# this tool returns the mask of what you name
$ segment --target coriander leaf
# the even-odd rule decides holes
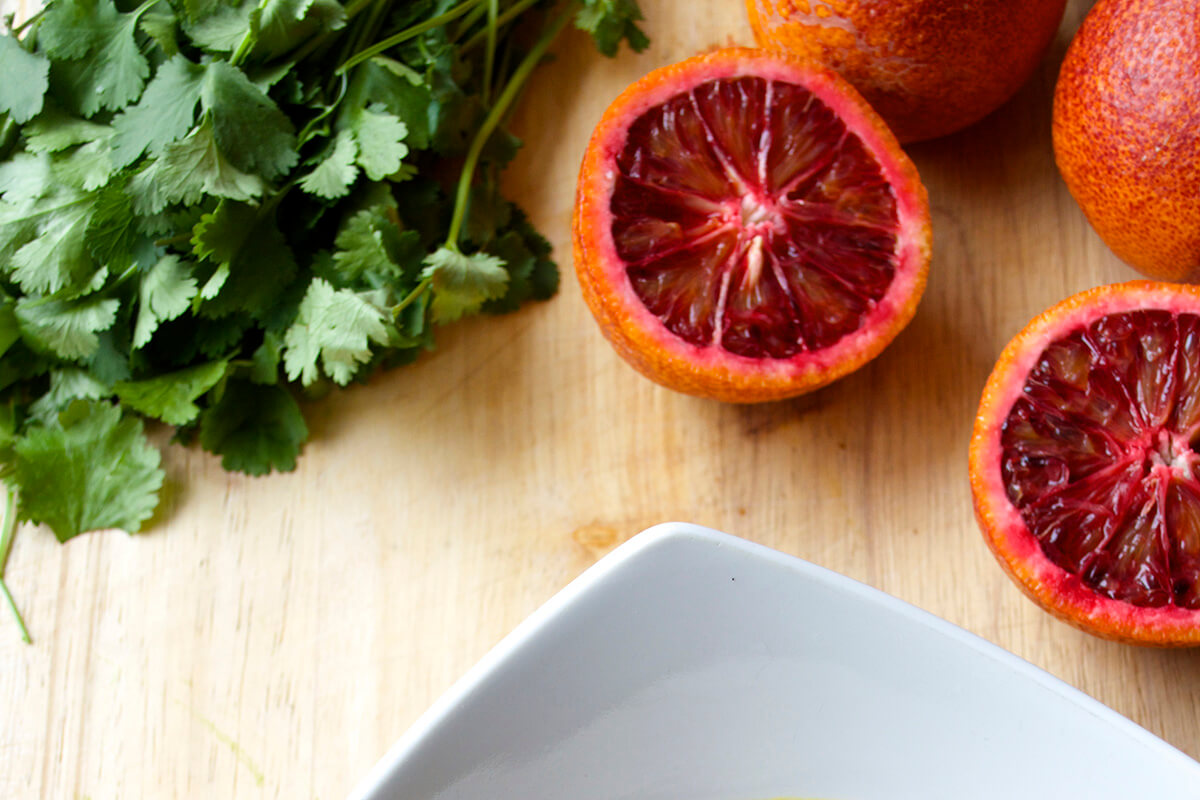
[[[47,156],[20,153],[9,160],[0,164],[0,198],[9,208],[7,213],[13,214],[26,213],[34,202],[51,192],[54,186],[50,168],[50,161]],[[0,231],[0,248],[3,247],[3,233]],[[0,218],[4,217],[5,211],[0,210]]]
[[[432,307],[435,320],[440,323],[453,321],[479,310],[485,301],[499,298],[506,292],[509,276],[500,257],[483,253],[464,255],[445,246],[426,257],[421,277],[431,279],[434,292]]]
[[[344,7],[336,0],[265,0],[259,24],[258,39],[253,50],[253,57],[267,59],[285,54],[294,48],[296,44],[319,32],[342,30],[346,23],[346,13]]]
[[[231,201],[221,201],[214,211],[203,214],[193,229],[191,240],[193,253],[197,258],[209,260],[218,263],[227,263],[233,260],[259,222],[257,209],[245,204]]]
[[[12,35],[0,35],[0,82],[0,113],[8,112],[17,123],[25,123],[42,110],[44,97],[48,87],[49,61],[43,56],[27,52]]]
[[[344,224],[335,241],[337,249],[332,256],[332,268],[321,273],[337,287],[394,287],[417,277],[425,253],[416,231],[401,231],[385,210],[375,207],[357,212]]]
[[[45,424],[53,422],[57,414],[69,405],[73,400],[84,399],[98,400],[106,398],[112,393],[110,387],[90,374],[87,370],[75,367],[51,370],[49,378],[49,390],[31,405],[29,409],[30,415]]]
[[[373,107],[358,110],[351,114],[348,123],[358,145],[358,162],[370,180],[378,181],[398,171],[402,160],[409,152],[404,140],[407,135],[407,126],[396,117]]]
[[[209,261],[220,262],[225,272],[216,285],[211,278],[201,292],[200,312],[209,316],[219,316],[236,311],[247,311],[259,319],[269,315],[296,273],[297,267],[294,257],[273,217],[245,204],[223,201],[213,214],[203,216],[193,233],[193,252]]]
[[[74,148],[70,151],[56,154],[51,160],[51,168],[54,178],[63,184],[87,191],[98,189],[106,184],[113,170],[110,158],[110,150],[106,139],[99,139]]]
[[[91,357],[99,347],[98,333],[108,329],[115,321],[119,303],[116,299],[88,298],[71,302],[27,297],[17,301],[16,314],[23,340],[36,350],[47,351],[67,360],[76,360]]]
[[[626,40],[631,48],[636,52],[642,52],[649,44],[649,40],[636,23],[644,19],[635,0],[583,0],[583,6],[576,15],[576,27],[591,34],[599,51],[607,56],[614,56],[622,40]]]
[[[86,233],[96,196],[63,186],[52,193],[20,206],[0,201],[0,259],[9,259],[13,279],[27,292],[41,294],[55,293],[65,289],[78,292],[93,284],[97,270],[87,249]]]
[[[308,436],[308,430],[298,406],[290,392],[279,386],[262,385],[231,379],[227,383],[220,399],[201,414],[199,420],[199,436],[201,445],[205,450],[222,456],[223,469],[257,475],[266,474],[272,470],[287,471],[294,469],[301,446]]]
[[[6,353],[20,338],[20,329],[15,313],[15,304],[12,298],[0,292],[0,356]]]
[[[39,38],[52,58],[60,59],[53,64],[50,75],[56,96],[88,118],[103,109],[117,110],[138,99],[150,70],[148,62],[136,42],[138,19],[148,6],[144,5],[132,13],[120,14],[110,0],[59,0],[51,4],[38,30]]]
[[[254,2],[244,2],[238,5],[221,5],[212,13],[205,16],[197,22],[186,26],[186,32],[194,45],[210,52],[219,53],[230,53],[237,47],[249,30],[251,13],[258,4]]]
[[[161,64],[149,83],[140,101],[116,116],[113,121],[112,159],[115,166],[122,167],[132,163],[147,150],[153,155],[160,155],[165,147],[183,137],[192,127],[206,71],[204,67],[193,63],[180,54]]]
[[[36,426],[16,442],[13,478],[21,491],[20,518],[48,525],[62,543],[85,531],[117,527],[135,533],[152,514],[163,479],[159,452],[146,441],[141,422],[112,405],[93,401],[77,401],[52,424]]]
[[[378,56],[361,65],[355,72],[355,81],[363,81],[362,93],[368,103],[380,103],[406,125],[408,131],[407,142],[413,149],[424,150],[430,146],[432,114],[437,103],[423,76],[403,63],[382,56]]]
[[[84,236],[89,251],[96,262],[114,272],[123,271],[133,263],[133,254],[138,242],[138,235],[130,199],[125,193],[127,177],[123,174],[98,192]]]
[[[217,143],[211,118],[206,115],[200,125],[181,141],[167,145],[160,157],[152,161],[149,167],[138,173],[129,181],[129,192],[133,200],[135,212],[141,215],[152,214],[173,203],[196,204],[204,194],[239,200],[248,200],[261,195],[265,187],[261,178],[240,171],[226,159]]]
[[[282,338],[274,332],[268,331],[264,336],[262,344],[255,351],[252,357],[252,363],[249,373],[250,380],[257,384],[272,385],[278,383],[279,377],[279,366],[282,358],[283,346]]]
[[[200,289],[198,296],[200,300],[211,300],[218,296],[228,279],[230,274],[230,267],[229,263],[222,263],[205,282]]]
[[[178,21],[174,12],[164,3],[159,3],[147,10],[143,15],[140,21],[140,29],[157,44],[168,57],[173,57],[178,53],[177,30]]]
[[[297,318],[285,335],[284,365],[289,380],[299,379],[307,387],[319,378],[318,362],[327,376],[340,385],[348,384],[360,366],[371,359],[371,342],[383,344],[389,340],[383,312],[352,291],[344,289],[336,289],[325,280],[316,277],[311,283],[300,306]]]
[[[257,172],[269,181],[286,174],[298,161],[294,131],[290,121],[272,100],[237,68],[224,61],[216,61],[209,65],[201,92],[201,100],[210,117],[217,146],[235,167],[245,172]]]
[[[54,107],[50,107],[44,110],[30,121],[23,130],[26,140],[26,149],[32,153],[52,153],[61,151],[73,146],[89,143],[95,140],[107,138],[112,132],[110,127],[72,116]]]
[[[139,286],[139,308],[131,344],[133,349],[140,349],[148,343],[154,331],[161,323],[175,318],[187,311],[198,291],[197,283],[187,264],[176,255],[166,255],[161,258],[143,278]]]
[[[358,170],[355,162],[358,157],[358,148],[350,131],[344,129],[336,136],[332,148],[313,170],[299,181],[299,185],[305,192],[327,199],[334,199],[346,195],[357,176]]]
[[[95,44],[99,27],[96,23],[96,17],[103,15],[109,22],[117,12],[111,2],[95,2],[91,0],[59,0],[48,5],[37,30],[40,48],[54,59],[61,60],[80,58],[87,54]]]
[[[226,361],[220,360],[141,380],[117,382],[112,389],[124,405],[139,413],[176,426],[190,424],[200,413],[200,409],[194,402],[213,387],[225,376],[228,366]]]

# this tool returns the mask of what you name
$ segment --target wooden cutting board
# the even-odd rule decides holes
[[[7,576],[36,641],[22,645],[6,613],[0,613],[0,797],[80,800],[147,798],[340,798],[435,698],[520,620],[620,541],[661,520],[703,523],[836,569],[955,622],[1049,670],[1192,755],[1200,758],[1200,651],[1158,652],[1100,641],[1057,622],[1027,601],[992,560],[973,521],[966,472],[968,438],[981,387],[1001,347],[1030,317],[1076,290],[1135,277],[1095,236],[1056,174],[1050,144],[1050,99],[1058,63],[1089,2],[1072,0],[1058,39],[1031,83],[999,112],[965,133],[910,148],[933,201],[935,252],[927,293],[913,323],[878,360],[841,382],[803,400],[756,407],[725,406],[673,394],[635,375],[603,341],[579,295],[570,265],[569,222],[575,173],[590,130],[612,97],[647,70],[716,45],[751,42],[741,0],[642,0],[653,45],[646,53],[604,60],[575,32],[559,42],[557,63],[537,76],[514,126],[527,142],[507,185],[551,239],[564,270],[560,295],[509,317],[467,321],[444,331],[437,350],[417,363],[307,407],[313,437],[295,473],[255,479],[225,473],[206,453],[167,447],[168,483],[160,517],[146,534],[92,534],[60,547],[45,528],[20,529]]]

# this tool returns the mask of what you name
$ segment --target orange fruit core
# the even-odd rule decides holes
[[[1200,609],[1200,461],[1194,446],[1200,438],[1200,315],[1159,310],[1139,310],[1103,315],[1084,328],[1052,342],[1039,356],[1002,428],[1002,469],[1007,495],[1049,559],[1101,595],[1138,606]]]
[[[749,358],[788,358],[802,351],[827,347],[859,327],[867,311],[883,296],[894,277],[896,202],[877,162],[831,110],[802,86],[753,76],[705,82],[645,112],[633,123],[617,163],[619,173],[611,203],[613,238],[638,298],[671,331],[693,345],[712,345]]]

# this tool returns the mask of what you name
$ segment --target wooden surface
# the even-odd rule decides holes
[[[1102,642],[1057,622],[1028,602],[995,564],[974,525],[966,475],[967,440],[980,389],[1000,348],[1032,315],[1079,288],[1135,277],[1094,236],[1055,172],[1048,131],[1055,67],[1089,3],[1073,0],[1056,44],[1029,86],[998,113],[964,134],[910,148],[933,201],[936,249],[927,293],[912,324],[877,361],[824,391],[793,402],[757,407],[725,406],[672,394],[635,375],[604,342],[581,300],[570,266],[569,219],[575,172],[590,129],[614,94],[645,71],[716,44],[751,42],[740,0],[642,0],[654,46],[644,54],[605,62],[575,33],[560,42],[558,64],[538,76],[515,123],[527,144],[508,182],[566,266],[559,297],[506,318],[468,321],[444,332],[438,349],[420,362],[307,408],[315,436],[294,473],[257,479],[225,474],[207,454],[171,447],[164,458],[170,481],[159,523],[143,535],[92,534],[60,547],[46,529],[22,528],[7,573],[36,643],[23,646],[6,613],[0,615],[0,798],[340,798],[435,698],[517,623],[614,545],[657,521],[684,520],[710,525],[841,571],[955,622],[1051,671],[1195,757],[1200,757],[1200,651],[1163,652]]]

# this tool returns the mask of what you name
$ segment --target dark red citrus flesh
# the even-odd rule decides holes
[[[610,206],[614,241],[638,298],[673,334],[698,347],[714,346],[744,357],[783,359],[829,346],[857,328],[892,283],[896,265],[897,201],[878,164],[861,142],[825,104],[800,85],[752,77],[739,77],[705,82],[643,113],[633,124],[617,161],[618,174]]]
[[[1101,595],[1142,607],[1200,608],[1200,455],[1200,315],[1154,310],[1140,310],[1107,315],[1046,347],[1002,427],[1002,474],[1008,496],[1049,559]]]

